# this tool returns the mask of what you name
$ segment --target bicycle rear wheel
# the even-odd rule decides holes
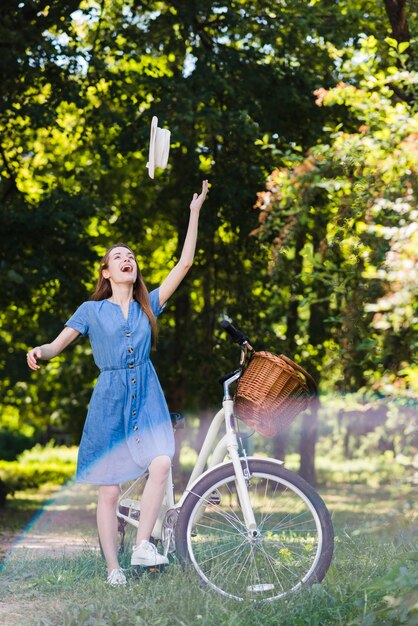
[[[247,598],[259,602],[273,601],[312,583],[322,581],[329,567],[333,551],[333,529],[329,513],[322,499],[305,480],[274,462],[261,459],[249,459],[248,464],[250,474],[248,490],[259,532],[258,538],[250,537],[247,531],[239,502],[232,463],[221,466],[204,476],[188,495],[181,509],[176,528],[176,543],[178,557],[182,563],[190,563],[204,583],[220,594],[236,600]],[[247,465],[243,462],[244,471]]]

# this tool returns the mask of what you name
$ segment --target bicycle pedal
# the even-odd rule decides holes
[[[167,564],[160,564],[162,565],[148,566],[137,565],[133,566],[133,571],[134,575],[139,576],[143,575],[144,574],[149,574],[154,575],[164,573],[165,569],[167,568]]]

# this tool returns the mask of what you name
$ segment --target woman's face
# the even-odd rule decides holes
[[[135,283],[137,277],[138,271],[137,265],[134,254],[127,248],[121,246],[112,249],[109,254],[108,263],[106,268],[102,270],[102,273],[105,278],[116,284],[131,284]]]

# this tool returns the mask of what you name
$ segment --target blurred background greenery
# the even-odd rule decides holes
[[[78,444],[92,387],[97,376],[88,341],[82,340],[34,374],[27,369],[25,355],[29,348],[52,340],[72,312],[93,290],[99,258],[108,245],[122,240],[134,248],[149,289],[159,284],[178,259],[187,226],[189,201],[204,177],[210,178],[211,190],[202,212],[195,265],[160,319],[160,340],[153,358],[171,409],[188,413],[190,429],[178,439],[188,461],[199,446],[209,417],[222,398],[218,377],[236,366],[237,351],[220,331],[218,320],[227,313],[258,347],[291,356],[313,374],[320,384],[322,407],[299,418],[291,430],[270,441],[255,439],[257,451],[284,457],[311,482],[343,481],[357,475],[366,482],[395,474],[412,480],[416,470],[418,370],[414,357],[418,324],[416,307],[418,242],[417,175],[418,149],[416,8],[411,1],[263,0],[207,0],[159,2],[134,0],[9,0],[0,6],[0,279],[0,476],[16,490],[18,467],[25,465],[25,449],[52,441],[66,445]],[[150,180],[146,168],[150,122],[153,115],[173,133],[169,169]],[[44,468],[46,481],[58,474]],[[39,467],[30,474],[35,487]],[[60,480],[69,473],[66,459]]]

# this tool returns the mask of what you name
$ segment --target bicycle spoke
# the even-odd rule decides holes
[[[228,560],[223,565],[220,570],[216,570],[216,574],[217,578],[220,578],[228,567],[231,562],[236,566],[237,562],[237,556],[240,549],[244,548],[245,544],[245,542],[243,542],[239,545],[241,546],[237,546],[233,554],[229,556]],[[217,559],[219,555],[216,555]]]
[[[302,583],[314,579],[313,574],[317,571],[326,538],[318,513],[318,498],[313,498],[314,492],[297,476],[293,486],[291,473],[264,460],[250,460],[251,479],[247,484],[250,501],[260,536],[253,539],[246,527],[237,490],[235,475],[232,469],[215,469],[213,474],[219,478],[211,481],[208,473],[203,493],[196,487],[196,501],[191,501],[190,518],[187,526],[189,555],[193,565],[204,581],[217,591],[232,598],[271,601],[299,588]],[[332,542],[332,529],[328,537]]]
[[[257,563],[257,560],[255,552],[254,546],[255,545],[251,546],[251,554],[255,571],[254,572],[252,581],[252,583],[265,584],[266,581],[264,576],[263,580],[260,575]],[[247,583],[250,576],[251,572],[251,568],[247,568]],[[247,590],[248,588],[248,584],[247,584],[246,585]]]
[[[266,480],[266,483],[264,493],[264,503],[268,501],[267,491],[268,493],[269,480]],[[268,513],[263,517],[261,517],[260,524],[261,527],[263,527],[265,523],[269,518],[273,514],[268,515]],[[272,496],[276,494],[277,489],[277,485],[276,483]]]
[[[237,583],[239,579],[250,557],[251,553],[251,547],[253,547],[249,545],[249,549],[248,554],[245,560],[242,564],[241,568],[235,580],[236,580]]]
[[[286,563],[281,562],[280,565],[281,569],[285,570],[290,576],[290,577],[295,578],[298,580],[301,578],[299,573],[297,572],[292,571],[289,567],[284,564]],[[274,562],[275,563],[276,563],[275,559]]]
[[[212,508],[212,513],[218,513],[219,516],[225,518],[229,523],[232,526],[240,533],[242,528],[246,529],[244,523],[239,518],[232,509],[230,509],[231,513],[222,510],[220,506],[209,503]],[[209,515],[209,512],[205,513],[204,515]],[[238,521],[238,526],[237,524]]]
[[[267,563],[270,567],[277,582],[284,592],[284,588],[277,574],[276,570],[274,566],[275,562],[271,556],[266,552],[262,546],[256,546],[260,549],[264,556]]]
[[[216,558],[217,559],[225,555],[235,551],[236,553],[237,547],[237,546],[232,547],[234,548],[229,548],[229,549],[222,552],[217,552],[217,553],[202,561],[200,561],[200,565],[203,565],[207,563]],[[242,542],[238,548],[245,543],[246,542]]]
[[[294,521],[302,516],[307,516],[308,512],[306,511],[302,511],[302,512],[295,514],[295,518],[294,516],[291,521],[288,521],[290,517],[291,514],[289,513],[282,519],[281,519],[279,523],[281,528],[290,528],[290,527],[302,524],[306,524],[308,520],[304,520],[300,522],[295,523]],[[272,527],[275,528],[279,528],[279,526],[275,526],[277,527]]]
[[[194,528],[206,528],[210,530],[214,530],[214,526],[211,526],[207,524],[203,524],[200,522],[198,522],[194,524]],[[231,535],[236,536],[236,532],[234,532],[222,529],[222,533]]]
[[[306,515],[307,511],[306,509],[296,513],[290,513],[290,512],[285,515],[282,521],[286,521],[288,519],[293,515],[297,515],[295,516],[298,517],[301,515]],[[285,505],[287,501],[287,506],[292,505],[290,493],[289,495],[285,501],[281,499],[280,503],[280,507],[282,510],[287,507]],[[263,520],[263,524],[265,524],[275,513],[276,512],[272,512]],[[296,494],[293,494],[293,500],[297,497]]]

